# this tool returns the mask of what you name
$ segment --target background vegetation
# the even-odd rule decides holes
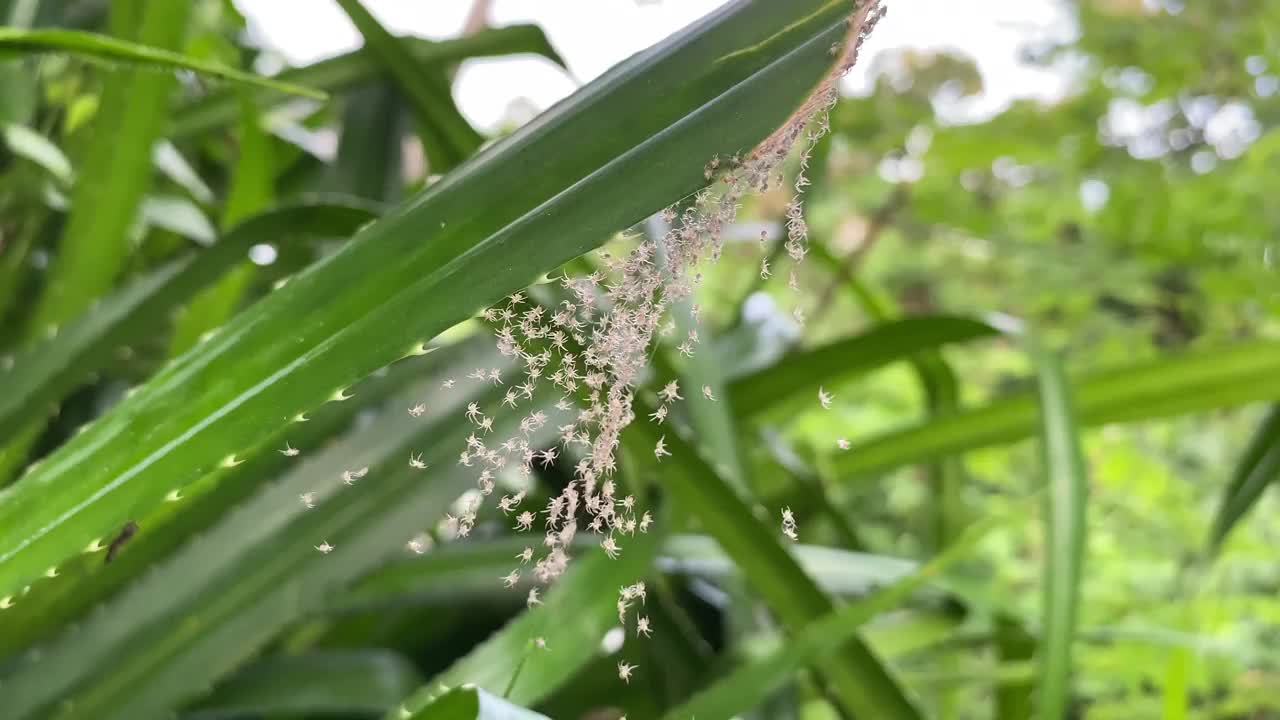
[[[977,68],[959,55],[900,50],[873,56],[871,93],[841,98],[809,166],[809,252],[792,293],[781,239],[790,183],[750,200],[698,292],[700,348],[691,359],[660,343],[621,448],[619,482],[658,518],[652,532],[625,537],[614,561],[589,540],[536,608],[501,581],[526,543],[491,502],[467,539],[451,540],[442,520],[476,478],[457,462],[466,401],[499,404],[502,390],[462,380],[475,367],[503,366],[478,311],[546,275],[591,273],[601,244],[624,252],[659,225],[653,213],[702,187],[707,159],[745,151],[782,123],[827,69],[849,2],[743,2],[634,59],[496,144],[470,126],[449,98],[453,68],[467,58],[531,52],[559,60],[538,27],[488,28],[444,43],[390,36],[356,0],[338,2],[364,37],[366,49],[266,80],[249,74],[257,55],[232,2],[0,0],[0,474],[0,718],[500,718],[729,718],[1280,718],[1280,589],[1273,481],[1280,464],[1280,358],[1275,195],[1280,167],[1280,6],[1270,2],[1077,1],[1075,38],[1032,53],[1071,72],[1069,94],[1048,106],[1021,102],[981,122],[956,122],[956,109],[983,87]],[[616,588],[643,579],[653,638],[617,631]],[[556,463],[524,488],[537,508],[568,481],[570,463]],[[647,420],[657,389],[676,378],[685,392],[664,427]],[[325,162],[315,143],[320,128],[338,130],[337,158]],[[799,544],[781,536],[781,509],[795,513]],[[368,467],[368,477],[348,487],[340,473]],[[774,278],[760,278],[761,252],[774,260]],[[629,683],[619,679],[618,662],[639,666]],[[660,436],[673,456],[653,457]]]

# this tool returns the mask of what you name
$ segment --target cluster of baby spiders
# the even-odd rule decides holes
[[[654,336],[669,337],[676,329],[668,315],[675,304],[689,297],[703,276],[694,269],[704,260],[717,261],[723,248],[723,231],[734,222],[743,197],[783,184],[782,164],[796,145],[801,148],[793,196],[786,206],[784,251],[796,266],[807,256],[807,227],[802,200],[810,156],[818,140],[829,132],[828,116],[838,97],[837,82],[855,63],[863,41],[884,12],[876,0],[861,4],[851,22],[857,27],[848,42],[833,44],[836,66],[789,120],[745,157],[713,158],[705,168],[706,180],[720,179],[700,192],[681,211],[671,206],[661,213],[670,230],[657,239],[643,238],[621,258],[601,252],[599,269],[585,276],[560,278],[564,299],[550,309],[532,302],[520,291],[482,315],[494,331],[499,352],[518,369],[520,383],[504,381],[502,368],[475,368],[466,378],[506,390],[496,412],[524,412],[517,432],[497,443],[488,437],[495,431],[495,417],[471,401],[463,415],[473,428],[459,457],[458,465],[477,468],[477,490],[463,497],[459,513],[445,515],[445,528],[452,537],[466,537],[473,529],[484,498],[494,493],[500,472],[514,470],[527,481],[537,467],[548,468],[563,457],[577,457],[572,480],[540,510],[521,509],[525,491],[503,495],[496,505],[520,533],[532,532],[542,515],[543,549],[540,555],[531,544],[515,556],[519,564],[499,580],[509,589],[520,585],[523,569],[533,562],[531,574],[540,585],[551,583],[566,570],[580,521],[596,536],[605,555],[615,559],[623,549],[618,539],[650,530],[652,515],[637,508],[634,496],[617,497],[613,476],[621,431],[634,419],[633,400]],[[671,381],[655,393],[660,403],[648,418],[662,425],[681,396],[678,381]],[[617,615],[624,626],[632,603],[646,601],[643,581],[620,589]],[[676,350],[685,357],[695,354],[700,340],[696,327],[680,338]],[[791,508],[783,509],[781,533],[794,542],[799,538]],[[561,396],[552,410],[534,399],[548,384]],[[648,616],[636,614],[635,634],[646,637],[652,632]],[[652,450],[656,459],[672,455],[662,434]],[[637,666],[619,661],[618,678],[628,682]],[[553,422],[558,440],[546,447],[542,433]],[[788,287],[798,294],[801,285],[794,267],[788,274]],[[343,473],[347,485],[361,479],[368,468]],[[819,405],[830,409],[834,397],[819,387]],[[430,538],[410,540],[410,549],[421,554]],[[528,590],[529,607],[542,603],[537,586]],[[760,277],[768,279],[773,273],[767,257],[760,262]],[[425,402],[407,409],[415,419],[427,413]],[[412,469],[427,468],[419,453],[408,458]],[[704,385],[700,393],[706,401],[717,401],[712,388]],[[804,324],[803,310],[797,302],[792,315],[798,324]],[[300,496],[305,506],[314,507],[315,493]],[[457,381],[448,377],[440,388],[453,389]],[[316,548],[325,554],[335,549],[326,542]],[[288,446],[281,452],[291,457],[299,452]],[[838,447],[848,450],[849,442],[840,437]],[[538,637],[534,644],[546,650],[545,639]],[[698,323],[698,305],[692,306],[693,321]]]

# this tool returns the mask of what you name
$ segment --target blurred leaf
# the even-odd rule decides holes
[[[245,257],[248,248],[257,243],[293,237],[317,237],[349,232],[375,216],[366,206],[329,202],[283,207],[246,220],[211,247],[186,254],[103,300],[94,310],[64,327],[56,337],[35,345],[15,357],[11,367],[0,368],[0,377],[10,391],[0,395],[0,437],[6,437],[45,414],[47,410],[94,372],[105,366],[115,354],[148,337],[179,305]]]
[[[987,324],[965,317],[939,315],[909,318],[883,323],[862,334],[817,348],[788,355],[772,366],[733,380],[730,385],[730,394],[737,412],[749,415],[761,413],[795,396],[808,393],[815,397],[820,384],[833,385],[870,372],[893,362],[909,358],[918,353],[948,344],[995,336],[999,332]]]
[[[384,202],[398,202],[404,194],[403,142],[405,121],[404,102],[392,83],[379,79],[351,92],[346,96],[336,160],[327,169],[326,188]]]
[[[152,161],[162,174],[187,191],[196,202],[203,204],[211,204],[214,200],[213,192],[172,143],[166,140],[161,140],[152,148]]]
[[[152,195],[143,199],[140,210],[143,227],[153,226],[161,228],[206,246],[212,245],[216,239],[217,231],[201,209],[185,197],[174,195]]]
[[[55,179],[68,186],[74,181],[74,174],[70,162],[57,145],[28,127],[16,124],[5,124],[0,131],[7,145],[14,154],[30,161],[45,170]]]
[[[411,662],[397,653],[379,650],[366,650],[351,652],[318,652],[297,656],[272,656],[256,661],[217,686],[212,695],[198,705],[197,709],[182,716],[186,720],[230,720],[247,716],[294,714],[333,714],[376,715],[393,706],[420,682],[419,674]]]
[[[1076,422],[1083,427],[1144,420],[1280,398],[1280,342],[1261,340],[1170,356],[1086,376],[1072,383]],[[1036,399],[1032,390],[1023,390],[982,406],[885,434],[857,444],[835,461],[841,476],[850,481],[905,464],[921,462],[956,453],[1029,438],[1037,431]]]
[[[148,45],[146,37],[141,44],[95,33],[63,29],[46,29],[26,30],[0,26],[0,51],[18,51],[24,53],[66,53],[103,59],[108,61],[169,70],[185,70],[226,80],[316,99],[326,99],[323,92],[291,83],[278,81],[173,52],[165,47]]]
[[[1188,666],[1191,662],[1190,653],[1183,649],[1178,649],[1170,653],[1164,675],[1164,703],[1162,720],[1186,720],[1188,716],[1188,693],[1187,682]]]
[[[133,251],[136,230],[151,179],[151,148],[160,135],[175,82],[169,74],[129,71],[112,74],[106,81],[102,93],[105,109],[98,114],[93,129],[102,140],[89,145],[71,196],[73,205],[62,228],[57,252],[47,272],[38,297],[25,320],[18,346],[22,348],[59,331],[60,326],[88,309],[113,286]],[[136,34],[141,41],[165,47],[180,46],[188,20],[186,3],[143,3],[139,0],[120,0],[111,6],[110,27],[124,38]],[[44,409],[40,408],[31,423],[5,438],[0,447],[0,485],[5,485],[24,463],[43,428]],[[0,40],[10,30],[0,27]]]
[[[488,57],[527,53],[542,55],[559,64],[563,63],[540,28],[534,25],[515,25],[506,27],[487,29],[465,37],[441,41],[433,41],[409,37],[399,38],[417,63],[423,66],[439,66],[475,57]],[[380,75],[383,67],[368,51],[361,49],[356,51],[300,68],[287,70],[278,75],[279,80],[315,88],[336,94],[364,84]],[[174,136],[182,139],[234,123],[238,112],[238,93],[232,89],[220,89],[183,107],[176,113]],[[255,95],[254,100],[264,111],[287,101],[289,97],[279,92],[263,92]]]
[[[1043,718],[1065,718],[1069,717],[1072,674],[1071,652],[1075,634],[1085,548],[1085,511],[1088,488],[1087,473],[1073,416],[1071,394],[1057,355],[1033,346],[1032,351],[1037,371],[1044,469],[1047,475],[1045,528],[1046,565],[1044,569],[1038,714]]]
[[[780,648],[762,658],[750,661],[678,707],[667,712],[663,717],[667,720],[702,717],[711,718],[729,718],[753,708],[793,677],[805,665],[826,669],[825,658],[838,650],[843,644],[856,639],[859,628],[880,614],[897,608],[913,592],[956,561],[964,558],[996,523],[988,520],[971,528],[960,536],[955,544],[911,573],[895,581],[889,586],[853,603],[827,612],[793,632]]]
[[[89,143],[72,194],[72,207],[42,293],[27,329],[27,339],[37,337],[82,312],[113,285],[132,250],[129,231],[135,222],[152,179],[151,153],[168,117],[167,108],[177,81],[169,74],[133,70],[115,73],[107,78],[103,92],[103,106],[92,127],[98,142]],[[123,0],[112,6],[112,26],[137,35],[142,42],[166,48],[180,47],[189,17],[187,3],[138,3],[134,0]],[[25,31],[0,28],[0,48],[5,47],[5,38],[26,37],[29,32],[38,37],[80,37],[80,32],[56,30]]]
[[[909,560],[893,557],[856,552],[821,546],[796,544],[789,549],[806,574],[811,575],[823,591],[837,595],[853,596],[865,594],[873,588],[895,582],[917,570],[918,564]],[[723,581],[741,573],[733,561],[718,545],[714,539],[701,535],[678,535],[670,539],[664,546],[658,561],[658,568],[665,572],[693,576],[712,581]]]
[[[441,174],[457,166],[479,148],[484,140],[462,116],[453,100],[447,76],[441,69],[420,66],[399,40],[388,32],[358,0],[336,0],[364,39],[365,47],[379,63],[405,97],[417,120],[419,131],[432,173]]]
[[[242,116],[239,130],[237,159],[220,226],[226,229],[271,205],[274,200],[274,166],[272,162],[272,147],[268,136],[261,127],[257,110],[247,98],[242,105]],[[212,286],[199,292],[186,306],[176,321],[170,345],[170,356],[177,356],[194,346],[202,335],[220,326],[234,313],[254,275],[255,266],[245,254],[237,264]]]
[[[547,594],[543,603],[526,611],[403,702],[403,708],[411,712],[421,710],[430,699],[434,687],[467,684],[504,690],[504,697],[518,703],[532,705],[546,698],[589,662],[602,654],[601,643],[606,631],[618,625],[616,588],[633,583],[644,578],[659,547],[660,533],[655,530],[627,538],[617,559],[609,559],[601,549],[593,547],[572,562],[566,575],[557,581]],[[507,571],[520,564],[514,553],[507,560]],[[502,574],[494,573],[489,580],[496,588],[501,582]],[[537,647],[537,638],[544,640],[545,648]]]
[[[1253,507],[1266,489],[1280,474],[1280,405],[1273,405],[1258,425],[1247,447],[1233,470],[1231,480],[1224,490],[1217,512],[1214,518],[1207,545],[1210,553],[1216,554],[1232,529]]]
[[[544,716],[526,709],[518,707],[485,691],[472,688],[454,688],[432,699],[430,703],[411,715],[401,715],[409,720],[548,720]]]
[[[637,399],[634,420],[623,433],[623,443],[638,451],[651,450],[662,437],[672,456],[660,463],[661,488],[669,495],[674,506],[698,520],[738,566],[750,584],[762,597],[784,626],[794,632],[833,609],[832,601],[782,546],[777,537],[718,474],[701,459],[694,447],[674,432],[663,435],[648,417],[652,409]],[[839,654],[821,668],[834,695],[852,712],[890,718],[917,718],[918,713],[886,668],[858,638],[854,637],[842,644]]]
[[[64,445],[9,490],[0,506],[0,606],[71,556],[220,467],[252,454],[271,433],[325,402],[344,397],[343,390],[386,364],[417,352],[423,342],[601,242],[614,232],[703,186],[705,158],[749,148],[783,124],[832,62],[828,48],[848,31],[844,5],[805,0],[784,5],[755,3],[736,5],[674,36],[653,52],[638,54],[459,169],[361,232],[352,241],[237,316],[207,342],[186,353]]]

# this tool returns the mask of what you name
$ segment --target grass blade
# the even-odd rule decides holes
[[[736,411],[748,415],[762,413],[793,397],[814,395],[821,384],[830,385],[856,377],[939,346],[997,336],[998,330],[984,323],[959,316],[934,315],[885,322],[862,334],[811,350],[789,355],[774,365],[733,381],[730,390]]]
[[[443,67],[447,64],[475,57],[491,57],[518,54],[534,54],[543,56],[560,65],[564,64],[540,28],[533,25],[514,25],[506,27],[487,29],[466,37],[440,41],[433,41],[410,37],[399,37],[418,65]],[[365,49],[356,51],[300,68],[284,70],[276,80],[314,88],[330,93],[346,92],[380,76],[381,64]],[[216,89],[210,94],[179,109],[175,116],[174,137],[183,139],[233,124],[238,116],[239,93],[233,88]],[[290,100],[288,94],[265,91],[256,93],[253,99],[265,111]]]
[[[421,137],[432,173],[441,174],[458,165],[480,147],[484,139],[464,119],[453,100],[447,77],[441,68],[421,68],[398,39],[389,33],[358,0],[337,0],[339,5],[364,38],[365,46],[404,95],[417,120]]]
[[[1047,560],[1044,575],[1038,713],[1041,718],[1067,718],[1069,713],[1072,666],[1071,652],[1075,631],[1085,549],[1087,489],[1086,469],[1074,420],[1069,388],[1057,356],[1048,351],[1033,349],[1037,371],[1044,465],[1048,482],[1045,511]]]
[[[426,707],[435,688],[468,683],[497,690],[504,689],[504,697],[516,703],[533,705],[547,697],[599,654],[601,641],[606,631],[618,624],[615,589],[644,578],[659,548],[660,532],[654,531],[629,538],[617,560],[608,558],[595,546],[573,562],[568,573],[549,591],[543,604],[520,614],[517,618],[404,701],[401,710],[388,714],[388,718],[403,717],[403,711],[416,712]],[[536,647],[536,638],[544,639],[546,649]],[[508,558],[507,568],[518,562],[513,555]],[[491,580],[496,584],[501,575],[496,573]]]
[[[956,543],[910,574],[897,580],[891,585],[849,605],[829,611],[797,631],[775,652],[741,667],[664,715],[664,720],[682,720],[686,718],[728,718],[747,711],[764,701],[769,695],[794,677],[796,672],[806,666],[824,667],[823,659],[837,651],[842,644],[855,639],[860,628],[881,613],[897,608],[909,595],[969,553],[977,543],[995,524],[986,520],[961,534]]]
[[[242,113],[237,141],[238,154],[220,224],[224,230],[269,207],[275,200],[273,157],[271,140],[261,126],[257,109],[246,97],[242,103]],[[177,356],[194,346],[202,335],[218,327],[233,314],[254,276],[255,267],[245,253],[239,262],[211,287],[203,290],[188,303],[176,321],[170,344],[170,356]]]
[[[209,684],[251,656],[288,624],[324,607],[327,595],[377,566],[424,526],[434,524],[461,492],[475,484],[471,473],[451,461],[468,431],[451,420],[470,397],[459,392],[454,402],[441,402],[424,418],[411,419],[401,411],[390,413],[308,458],[200,538],[188,545],[111,601],[76,632],[63,636],[4,677],[6,710],[11,717],[59,720],[155,717],[202,692]],[[339,479],[343,469],[368,466],[368,476],[350,486]],[[428,473],[408,467],[405,459],[418,450],[435,471]],[[314,493],[315,508],[307,509],[298,499],[303,492]],[[327,541],[335,547],[330,555],[317,552],[316,545]],[[418,398],[434,378],[405,396]],[[494,431],[512,430],[514,419]]]
[[[27,53],[64,53],[141,66],[169,70],[186,70],[211,77],[316,99],[326,99],[326,93],[292,83],[279,81],[245,72],[234,68],[183,55],[161,46],[149,45],[144,37],[142,43],[131,42],[110,36],[77,30],[59,29],[23,29],[0,27],[0,51],[6,50]]]
[[[1076,421],[1083,428],[1119,422],[1133,422],[1280,398],[1280,341],[1260,340],[1168,357],[1082,377],[1071,385]],[[882,435],[856,445],[837,459],[836,468],[846,481],[865,479],[895,467],[1032,437],[1038,429],[1036,397],[1032,389],[1014,393],[988,404]]]
[[[695,449],[679,436],[669,432],[664,437],[672,456],[661,463],[661,483],[674,505],[698,520],[735,563],[785,627],[795,632],[833,609],[834,605],[780,543],[775,533],[771,531],[718,474],[700,458]],[[884,718],[918,718],[918,713],[893,678],[865,644],[855,636],[843,645],[838,655],[822,669],[836,696],[853,714]],[[635,411],[637,417],[623,434],[623,443],[639,451],[653,449],[661,434],[651,421],[645,420],[652,410],[637,400]]]
[[[242,222],[212,247],[191,253],[164,266],[102,301],[93,310],[68,324],[56,337],[33,346],[16,357],[11,367],[0,368],[0,380],[9,391],[0,395],[0,437],[9,437],[45,413],[77,385],[111,361],[112,357],[155,331],[179,305],[245,258],[249,247],[260,242],[275,242],[292,237],[343,235],[375,217],[367,206],[334,202],[301,204],[270,211]]]
[[[444,692],[432,698],[430,703],[411,715],[400,715],[401,720],[405,718],[409,720],[548,720],[545,716],[517,706],[485,691],[472,688],[456,688]]]
[[[1249,512],[1268,486],[1280,475],[1280,405],[1273,405],[1256,428],[1247,447],[1233,471],[1231,481],[1225,489],[1211,528],[1207,546],[1211,555],[1216,554],[1227,536],[1239,521]]]
[[[255,662],[221,684],[192,712],[183,715],[184,720],[232,720],[249,716],[304,715],[369,715],[383,712],[420,683],[419,674],[411,662],[397,653],[381,650],[313,652],[304,655],[269,657]]]
[[[398,202],[404,195],[403,138],[407,119],[402,98],[390,81],[379,79],[354,90],[346,96],[336,160],[326,168],[325,186],[333,191],[347,193],[381,202]]]
[[[298,450],[301,457],[309,457],[328,442],[350,430],[357,416],[386,405],[387,399],[425,377],[433,377],[456,367],[472,367],[491,358],[493,346],[489,338],[477,336],[440,348],[413,363],[398,363],[385,373],[377,374],[352,388],[359,395],[348,402],[328,404],[310,415],[306,424],[290,426],[268,440],[269,449],[250,458],[240,465],[213,473],[188,490],[182,503],[167,503],[135,520],[144,529],[110,565],[104,564],[100,555],[84,553],[69,561],[59,571],[68,581],[37,584],[18,604],[7,610],[4,621],[7,631],[0,635],[0,658],[7,657],[36,642],[43,641],[68,624],[81,620],[90,609],[109,599],[150,568],[157,565],[185,543],[219,523],[230,509],[242,504],[269,480],[280,476],[298,462],[278,451],[290,446]]]
[[[102,108],[92,128],[103,141],[90,144],[72,194],[72,207],[46,285],[27,329],[28,340],[49,333],[90,306],[91,302],[112,287],[129,253],[129,232],[152,180],[152,148],[160,137],[176,79],[170,74],[133,71],[112,74],[106,81],[102,98]],[[127,1],[115,4],[111,10],[111,25],[122,33],[136,32],[140,40],[166,49],[181,46],[188,18],[186,3],[147,4]],[[78,38],[77,31],[0,29],[0,50],[16,38],[71,35]],[[125,41],[107,38],[103,40],[128,45]]]

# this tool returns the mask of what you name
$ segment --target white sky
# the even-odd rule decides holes
[[[724,4],[724,0],[494,0],[491,24],[539,23],[569,66],[570,76],[542,58],[521,57],[466,62],[458,76],[455,91],[461,111],[478,127],[491,128],[500,122],[513,100],[524,97],[542,110],[616,63]],[[1016,59],[1019,47],[1028,40],[1070,31],[1071,21],[1057,0],[984,0],[980,3],[959,3],[952,0],[884,0],[890,11],[866,45],[866,55],[848,82],[855,89],[865,84],[865,72],[875,54],[891,48],[954,48],[974,58],[984,76],[988,94],[968,111],[984,115],[998,110],[1015,97],[1053,97],[1062,91],[1063,77],[1020,65]],[[359,35],[333,0],[234,0],[250,21],[252,32],[294,64],[302,64],[353,49],[360,44]],[[364,4],[391,30],[433,38],[454,37],[462,26],[472,0],[364,0]]]

